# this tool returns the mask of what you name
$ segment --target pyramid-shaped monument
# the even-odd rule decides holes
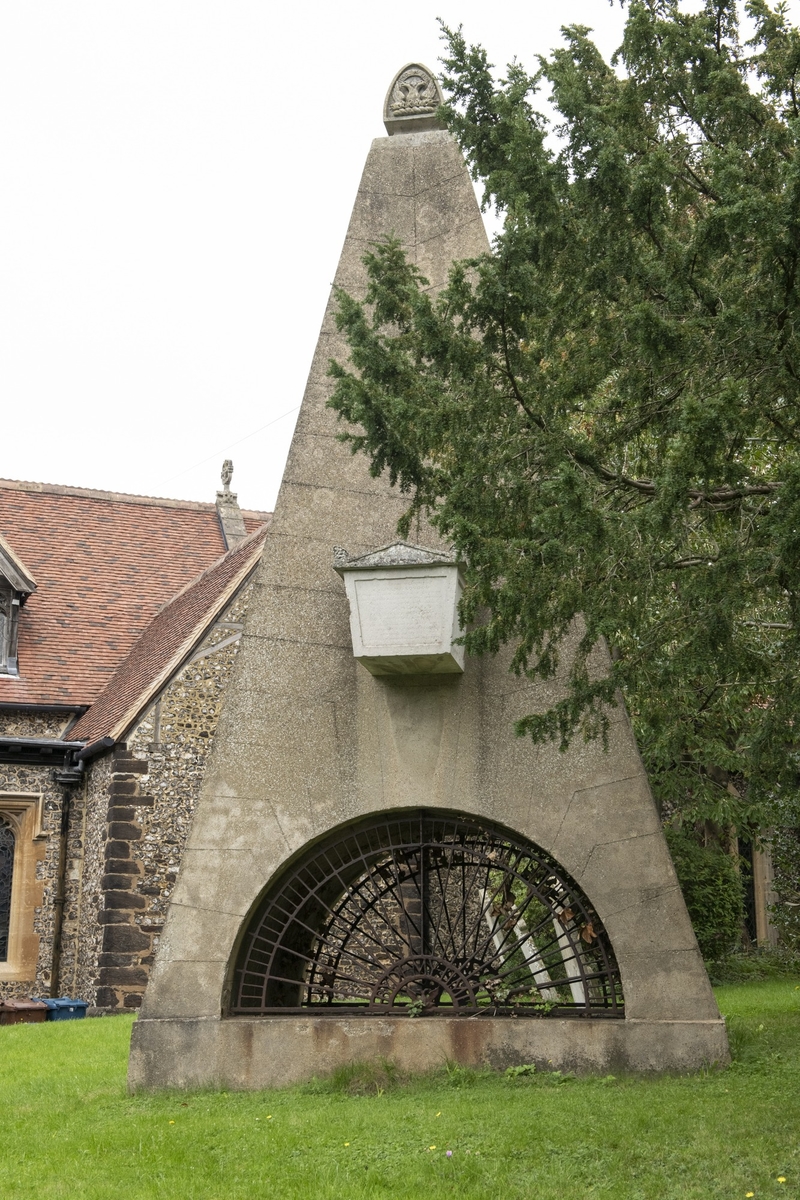
[[[405,500],[338,440],[327,365],[349,354],[335,323],[333,298],[326,313],[204,786],[141,1014],[133,1033],[129,1081],[133,1088],[211,1085],[250,1088],[292,1083],[352,1061],[384,1056],[413,1071],[450,1060],[474,1064],[538,1063],[583,1071],[686,1069],[728,1058],[725,1033],[700,956],[624,708],[612,711],[610,745],[575,743],[567,753],[514,736],[514,720],[551,704],[559,686],[510,675],[508,654],[471,659],[456,639],[463,566],[424,524],[407,544],[396,537]],[[388,135],[372,143],[334,282],[357,296],[366,288],[363,255],[375,241],[394,233],[435,290],[445,282],[451,262],[487,251],[487,239],[468,172],[455,140],[437,124],[438,84],[428,70],[412,63],[389,88],[384,114]]]

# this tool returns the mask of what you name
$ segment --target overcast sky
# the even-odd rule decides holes
[[[486,47],[492,61],[502,66],[515,55],[528,64],[558,43],[561,24],[580,22],[594,27],[599,46],[609,55],[619,42],[624,15],[605,0],[513,3],[478,0],[330,0],[278,5],[274,0],[35,0],[0,0],[0,476],[153,495],[213,500],[223,457],[235,460],[234,486],[244,507],[272,508],[354,197],[371,138],[383,135],[382,104],[394,72],[411,59],[436,69],[440,48],[437,15]]]

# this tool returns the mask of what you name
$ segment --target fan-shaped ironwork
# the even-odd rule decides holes
[[[14,831],[7,822],[0,817],[0,961],[7,961],[8,955],[15,844]]]
[[[231,1011],[235,1016],[315,1011],[318,1015],[352,1013],[420,1016],[481,1014],[623,1016],[623,1001],[618,969],[608,937],[586,897],[560,866],[535,845],[503,828],[469,816],[422,810],[376,816],[332,833],[292,865],[263,896],[244,937],[235,974]]]

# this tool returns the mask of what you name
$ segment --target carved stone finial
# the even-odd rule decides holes
[[[224,536],[226,547],[231,550],[247,536],[247,531],[241,511],[239,507],[237,495],[230,490],[230,485],[233,473],[233,465],[232,460],[226,459],[223,464],[221,474],[223,490],[216,493],[216,508]]]
[[[403,133],[444,128],[436,116],[437,109],[444,102],[438,82],[432,72],[420,64],[412,63],[406,65],[396,76],[388,91],[384,108],[384,123],[389,134]]]
[[[346,565],[349,557],[347,551],[341,547],[336,546],[333,548],[334,558],[334,567],[340,567]]]

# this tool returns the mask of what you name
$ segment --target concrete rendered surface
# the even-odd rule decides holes
[[[212,1077],[217,1085],[234,1091],[293,1085],[355,1061],[391,1060],[404,1072],[424,1072],[447,1062],[501,1070],[513,1065],[534,1064],[538,1070],[572,1072],[576,1074],[684,1072],[728,1062],[728,1048],[723,1020],[683,1022],[496,1017],[372,1018],[268,1017],[218,1021],[189,1019],[141,1022],[134,1024],[129,1085],[132,1090],[174,1087],[187,1088],[206,1086]]]
[[[514,737],[514,719],[546,707],[562,693],[559,679],[535,683],[508,673],[509,653],[466,661],[463,675],[372,677],[353,657],[345,585],[333,568],[333,548],[345,546],[352,557],[392,543],[406,501],[336,439],[339,424],[326,403],[332,391],[328,362],[348,362],[347,347],[335,328],[333,298],[326,313],[206,778],[132,1045],[129,1082],[133,1088],[212,1085],[263,1088],[322,1073],[349,1059],[385,1054],[419,1070],[449,1057],[462,1062],[550,1062],[571,1069],[685,1070],[728,1059],[725,1033],[694,936],[624,707],[611,711],[610,747],[576,741],[567,754]],[[626,1006],[625,1020],[227,1018],[234,959],[249,915],[265,888],[298,852],[333,828],[368,814],[409,806],[472,813],[504,824],[550,853],[580,885],[608,931],[620,968]],[[334,283],[360,295],[365,289],[364,253],[380,238],[394,232],[435,289],[445,283],[451,260],[482,254],[488,245],[473,187],[458,147],[448,133],[435,130],[376,139],[368,157]],[[413,530],[415,544],[446,550],[432,529]],[[603,670],[605,650],[597,649],[597,668]]]

